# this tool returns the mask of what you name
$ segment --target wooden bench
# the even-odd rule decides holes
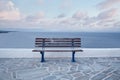
[[[81,38],[36,38],[35,41],[35,47],[36,47],[38,48],[31,51],[34,52],[40,52],[41,56],[41,62],[45,62],[44,53],[45,52],[72,52],[72,62],[75,62],[75,52],[84,52],[82,51],[84,50],[80,49],[81,45]],[[69,49],[65,49],[66,48],[70,48]],[[49,48],[51,49],[46,49]],[[65,48],[63,49],[61,48]]]

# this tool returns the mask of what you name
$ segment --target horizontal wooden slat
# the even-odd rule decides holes
[[[63,46],[69,47],[73,47],[80,46],[80,44],[78,43],[70,44],[72,43],[45,43],[44,45],[42,44],[38,44],[37,42],[36,46],[47,47],[47,46],[50,47],[54,46],[53,47],[55,46],[60,47],[65,47]]]
[[[64,40],[69,40],[73,39],[76,40],[80,40],[82,38],[37,38],[35,39],[39,39],[43,40],[41,39],[49,40],[53,39],[54,40],[61,40],[59,39]]]
[[[44,44],[81,44],[81,42],[73,42],[75,43],[69,42],[45,42]],[[42,42],[35,42],[36,46],[38,44],[42,44],[44,43]]]
[[[81,47],[81,39],[79,38],[36,38],[35,43],[35,47]]]
[[[32,50],[32,52],[39,52],[43,51],[48,52],[73,52],[71,51],[79,52],[83,52],[83,50]]]
[[[36,38],[36,42],[39,41],[52,41],[50,42],[55,41],[81,41],[81,39],[79,38]]]
[[[71,42],[73,41],[71,40],[67,41],[69,40],[52,40],[50,41],[44,41],[45,42]],[[44,40],[37,40],[34,42],[44,42],[42,41]],[[82,42],[80,40],[76,40],[74,41],[72,42]]]
[[[53,48],[60,47],[74,47],[72,46],[43,46],[46,47],[55,47]],[[42,46],[36,45],[35,47],[44,47]],[[82,47],[79,45],[77,46],[73,46],[76,47]]]
[[[82,46],[78,44],[72,45],[58,45],[54,44],[44,45],[38,44],[40,45],[36,45],[34,46],[46,47],[53,47],[51,46],[55,47],[53,46],[61,47],[65,47],[63,46],[68,47],[79,47],[77,46],[81,47]]]

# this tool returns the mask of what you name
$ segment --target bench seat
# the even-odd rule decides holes
[[[83,52],[83,50],[32,50],[32,52],[39,52],[43,51],[48,52],[73,52],[71,51],[79,52]]]

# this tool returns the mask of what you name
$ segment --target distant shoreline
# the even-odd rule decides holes
[[[0,33],[5,33],[14,32],[16,31],[0,31]]]

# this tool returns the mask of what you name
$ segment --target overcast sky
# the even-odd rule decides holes
[[[76,32],[89,31],[96,32],[100,31],[105,32],[109,32],[113,31],[116,32],[120,32],[120,0],[0,0],[0,29],[19,29],[25,29],[25,30],[29,29],[33,30],[36,29],[42,31],[59,31]]]

